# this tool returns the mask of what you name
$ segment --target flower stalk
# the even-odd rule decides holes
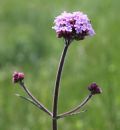
[[[58,104],[59,90],[60,86],[61,76],[62,72],[65,59],[65,57],[67,53],[67,52],[70,42],[69,40],[65,40],[65,43],[63,51],[61,57],[60,62],[58,68],[56,79],[54,91],[53,102],[53,130],[57,130],[57,116]]]

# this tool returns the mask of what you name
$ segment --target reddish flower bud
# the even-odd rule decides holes
[[[100,87],[95,83],[92,83],[88,88],[89,92],[90,90],[93,95],[102,93],[102,91]]]
[[[13,79],[12,79],[14,83],[16,83],[23,80],[24,78],[24,73],[18,72],[14,72],[13,75]]]

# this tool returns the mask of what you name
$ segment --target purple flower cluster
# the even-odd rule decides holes
[[[88,89],[93,95],[102,93],[102,91],[100,87],[95,83],[92,83],[88,88]]]
[[[18,72],[14,72],[13,75],[13,82],[16,83],[23,80],[24,78],[24,73]]]
[[[56,31],[58,38],[64,37],[63,38],[72,40],[76,39],[74,40],[82,40],[86,37],[84,36],[93,36],[95,33],[92,27],[91,23],[86,14],[84,14],[81,12],[75,12],[71,13],[63,12],[62,14],[56,17],[54,21],[55,25],[54,27],[51,27]]]

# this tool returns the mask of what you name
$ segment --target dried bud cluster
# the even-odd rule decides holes
[[[86,37],[84,36],[93,36],[95,33],[92,27],[91,23],[86,14],[84,14],[81,12],[75,12],[71,13],[63,12],[62,14],[56,17],[54,21],[55,25],[54,27],[51,27],[56,31],[58,38],[64,37],[63,38],[71,40],[82,40]]]
[[[13,82],[16,83],[23,80],[24,78],[24,73],[18,72],[14,72],[13,75]]]

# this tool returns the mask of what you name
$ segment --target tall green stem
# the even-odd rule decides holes
[[[58,103],[58,99],[59,93],[60,83],[62,71],[65,59],[66,54],[70,43],[71,42],[67,40],[66,39],[65,44],[61,57],[58,68],[56,79],[54,91],[53,104],[53,130],[57,130],[57,118],[55,117],[57,117]]]

